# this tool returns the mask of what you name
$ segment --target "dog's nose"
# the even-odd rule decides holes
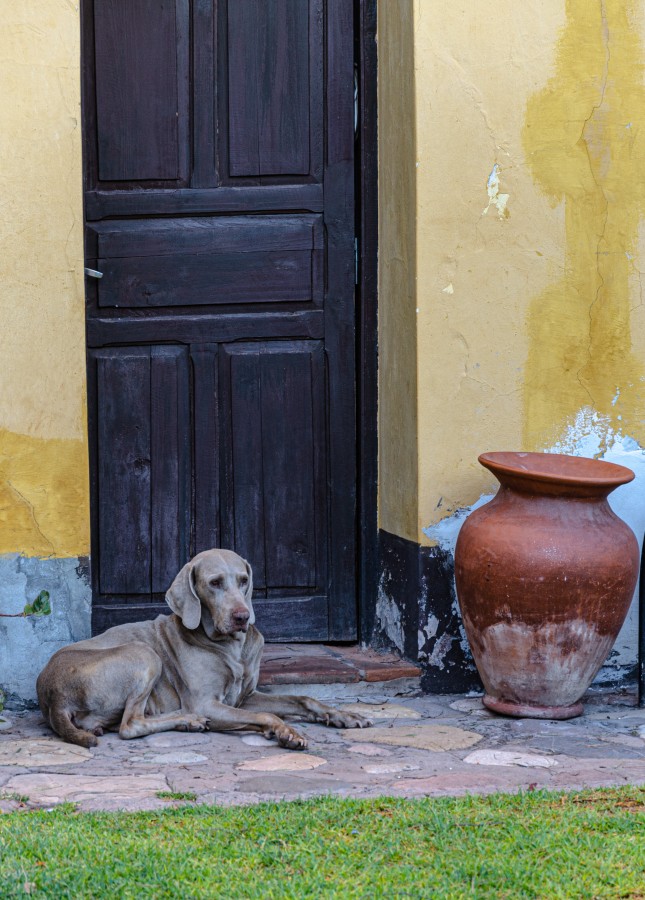
[[[233,621],[235,625],[240,627],[240,629],[245,630],[248,623],[250,616],[250,612],[246,609],[239,609],[233,611],[232,616]]]

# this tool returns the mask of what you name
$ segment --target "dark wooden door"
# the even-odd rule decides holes
[[[153,616],[165,609],[163,596],[176,572],[192,554],[215,545],[235,549],[253,564],[258,625],[269,638],[286,640],[355,639],[355,420],[353,0],[87,0],[83,3],[86,265],[103,277],[87,276],[88,400],[91,449],[94,628]]]

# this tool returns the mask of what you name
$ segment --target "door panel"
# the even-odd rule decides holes
[[[191,485],[190,458],[191,448],[190,395],[188,353],[185,347],[160,346],[151,348],[150,392],[151,453],[151,594],[164,593],[189,556]]]
[[[151,515],[150,464],[151,446],[150,423],[150,350],[145,347],[125,353],[108,352],[97,357],[97,364],[99,456],[98,460],[99,532],[98,537],[101,594],[149,594],[151,561],[150,520]],[[115,515],[117,509],[123,510],[120,515]]]
[[[190,440],[188,358],[186,349],[178,347],[133,347],[93,351],[89,358],[96,390],[95,425],[97,435],[95,468],[98,509],[95,534],[99,563],[98,587],[102,601],[110,597],[150,600],[152,594],[165,591],[188,555],[190,500]]]
[[[167,307],[224,304],[292,302],[308,303],[317,300],[320,306],[323,293],[323,232],[321,216],[244,216],[246,217],[172,219],[137,221],[113,220],[88,227],[97,255],[94,266],[104,274],[97,286],[99,307]]]
[[[227,546],[233,546],[245,557],[253,560],[255,587],[276,598],[282,593],[324,593],[326,588],[326,529],[325,452],[326,441],[324,410],[325,380],[323,346],[317,342],[224,345],[220,358],[220,411],[224,467],[222,484],[228,494],[222,498],[222,506],[227,512],[222,521],[222,539]]]
[[[158,614],[171,579],[190,555],[216,545],[234,548],[253,564],[257,622],[266,635],[277,640],[343,640],[356,638],[355,520],[353,0],[83,0],[86,218],[86,265],[103,276],[87,282],[88,375],[92,477],[94,628]]]
[[[102,181],[185,181],[187,176],[189,109],[189,0],[133,0],[117,3],[112,0],[95,0],[93,21],[96,76],[96,136],[98,148],[98,178]]]
[[[309,38],[309,4],[300,0],[235,0],[227,4],[229,170],[230,176],[244,176],[308,174],[310,169]]]

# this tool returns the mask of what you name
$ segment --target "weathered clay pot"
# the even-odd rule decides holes
[[[609,653],[623,623],[634,592],[639,566],[639,548],[633,532],[610,508],[606,497],[617,487],[634,479],[631,469],[592,459],[553,454],[501,452],[483,454],[478,461],[494,473],[501,486],[494,499],[470,515],[459,533],[455,555],[457,591],[465,628],[476,664],[486,690],[484,705],[497,712],[514,716],[564,719],[582,714],[580,700]]]

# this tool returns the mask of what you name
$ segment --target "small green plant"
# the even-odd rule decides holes
[[[0,800],[6,800],[15,801],[23,805],[29,802],[29,796],[20,794],[15,792],[10,792],[0,791]]]
[[[168,791],[157,791],[156,796],[160,799],[178,801],[195,801],[197,797],[196,793],[189,791],[184,792]]]
[[[36,598],[30,603],[26,604],[22,612],[13,614],[0,612],[0,617],[27,617],[31,616],[36,617],[51,615],[50,595],[48,591],[42,590]]]

